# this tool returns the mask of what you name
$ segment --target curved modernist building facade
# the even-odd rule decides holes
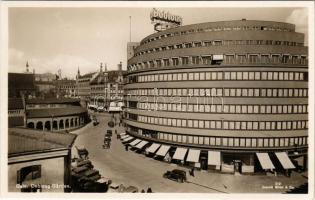
[[[142,40],[140,46],[136,48],[134,57],[128,60],[128,73],[126,77],[125,96],[127,106],[125,120],[127,131],[132,136],[156,143],[165,144],[175,148],[179,147],[188,148],[187,154],[191,150],[200,150],[200,156],[199,160],[202,168],[206,168],[207,163],[211,166],[211,155],[219,155],[216,169],[224,170],[231,167],[235,170],[250,171],[262,169],[274,169],[280,163],[282,167],[286,169],[278,153],[284,153],[284,159],[293,161],[300,156],[305,169],[307,163],[308,117],[308,49],[304,44],[304,34],[295,32],[295,25],[291,24],[278,22],[241,20],[235,21],[213,22],[183,26],[152,34]],[[170,151],[171,158],[175,152]]]

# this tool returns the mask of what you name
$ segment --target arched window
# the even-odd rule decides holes
[[[30,166],[24,167],[17,171],[17,184],[21,184],[25,181],[29,180],[33,180],[41,177],[41,165],[34,165]]]

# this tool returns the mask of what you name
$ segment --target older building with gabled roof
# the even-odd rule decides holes
[[[8,138],[9,139],[8,144],[8,192],[67,192],[71,191],[70,179],[71,167],[71,148],[76,138],[76,135],[72,134],[45,132],[22,128],[14,128],[9,129]]]

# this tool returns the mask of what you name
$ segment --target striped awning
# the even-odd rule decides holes
[[[170,148],[170,146],[164,145],[162,145],[156,154],[157,155],[161,156],[165,156],[166,155]]]
[[[155,153],[160,146],[161,146],[161,144],[153,143],[153,144],[145,150],[150,153]]]
[[[135,140],[130,143],[129,144],[129,145],[134,146],[135,146],[143,140],[137,139]]]
[[[147,143],[148,145],[148,141],[143,141],[145,140],[142,141],[135,146],[135,147],[139,149],[143,148]]]
[[[208,165],[214,165],[216,166],[221,165],[221,153],[218,151],[208,151]]]
[[[199,162],[200,150],[190,149],[189,150],[188,155],[186,161],[191,162],[199,163],[197,162]]]
[[[257,156],[262,168],[265,169],[275,169],[274,165],[273,165],[272,161],[271,161],[269,156],[268,153],[256,153]]]
[[[294,169],[295,167],[293,163],[292,163],[290,159],[286,153],[287,152],[276,152],[275,154],[280,162],[284,169]]]
[[[174,157],[173,155],[172,159],[183,160],[184,160],[184,158],[187,152],[187,149],[186,148],[182,148],[178,147],[175,152]]]

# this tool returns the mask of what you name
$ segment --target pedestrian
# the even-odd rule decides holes
[[[152,193],[152,190],[150,186],[147,190],[147,193]]]
[[[115,133],[117,136],[117,129],[115,129]]]
[[[191,176],[194,177],[194,168],[192,168],[189,173],[190,173]]]
[[[289,168],[288,173],[288,177],[291,177],[291,172],[292,172]]]
[[[128,147],[129,146],[125,145],[125,150],[128,151]]]
[[[145,193],[145,190],[143,189],[142,188],[141,193]]]

